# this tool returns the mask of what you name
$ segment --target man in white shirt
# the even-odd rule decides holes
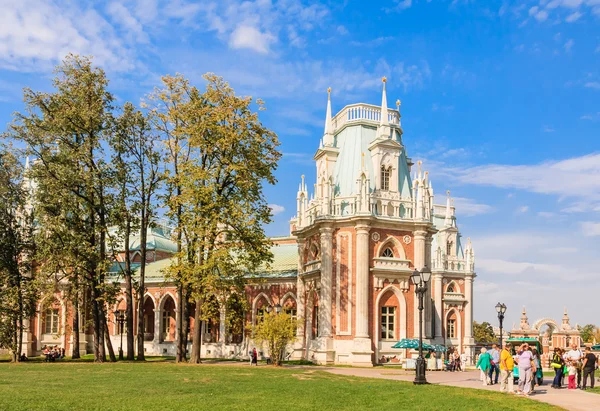
[[[583,353],[577,347],[577,345],[574,341],[571,345],[571,350],[567,352],[567,360],[573,363],[577,370],[577,389],[581,388],[581,381],[582,361]]]

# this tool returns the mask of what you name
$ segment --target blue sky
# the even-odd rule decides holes
[[[267,107],[261,119],[280,136],[284,156],[278,171],[279,184],[266,191],[277,215],[268,230],[269,235],[288,234],[288,221],[295,213],[295,196],[301,173],[312,183],[316,171],[311,159],[323,132],[327,87],[331,86],[334,114],[347,104],[358,102],[380,104],[382,75],[388,78],[388,102],[401,98],[405,146],[413,160],[422,159],[431,176],[439,203],[447,189],[453,191],[462,235],[473,239],[477,267],[475,320],[494,320],[497,300],[508,304],[506,327],[517,321],[525,304],[531,323],[542,316],[560,320],[565,305],[573,323],[600,323],[598,306],[600,289],[600,0],[485,1],[431,0],[317,2],[298,0],[215,1],[159,0],[136,1],[0,0],[0,123],[9,122],[11,113],[22,109],[21,88],[49,89],[52,68],[69,51],[90,55],[110,74],[110,87],[120,101],[138,101],[160,82],[160,75],[181,72],[202,87],[201,74],[210,71],[225,77],[239,93],[265,99]]]

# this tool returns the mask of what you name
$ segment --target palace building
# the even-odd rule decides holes
[[[435,202],[432,181],[420,162],[414,164],[404,143],[399,100],[395,109],[388,109],[384,77],[381,105],[351,104],[332,116],[330,94],[328,98],[324,133],[314,156],[317,177],[311,193],[302,175],[297,195],[297,215],[290,220],[290,236],[273,238],[274,261],[270,268],[250,277],[243,296],[214,296],[219,317],[203,323],[202,357],[246,357],[254,345],[249,329],[232,329],[227,310],[234,306],[231,298],[246,298],[251,311],[243,313],[246,323],[256,323],[267,308],[277,305],[301,319],[295,343],[289,349],[289,358],[311,360],[321,364],[348,364],[358,366],[372,366],[383,356],[409,357],[415,353],[391,348],[399,339],[419,337],[418,300],[410,276],[414,270],[431,270],[423,315],[423,333],[427,342],[452,347],[472,358],[475,344],[472,329],[473,307],[474,252],[469,240],[463,241],[458,229],[453,203],[448,191],[440,205]],[[177,301],[175,287],[165,280],[162,270],[169,266],[175,247],[167,229],[152,229],[147,239],[151,247],[146,268],[147,292],[142,302],[146,319],[144,334],[147,354],[173,355],[175,351],[174,332]],[[39,353],[43,344],[60,345],[70,352],[72,337],[69,333],[72,311],[59,292],[55,303],[32,318],[24,343],[28,355]],[[123,331],[116,325],[112,311],[125,309],[124,297],[109,310],[111,338],[116,351]],[[91,351],[93,335],[83,330],[80,336],[81,352]],[[134,263],[141,264],[139,251],[134,250]],[[190,307],[191,325],[193,329],[193,307]]]

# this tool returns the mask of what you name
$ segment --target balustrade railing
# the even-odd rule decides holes
[[[334,131],[342,128],[345,124],[360,121],[365,121],[379,124],[381,120],[381,107],[367,104],[360,103],[347,106],[332,119]],[[400,126],[400,115],[398,111],[388,108],[388,120],[391,125]]]

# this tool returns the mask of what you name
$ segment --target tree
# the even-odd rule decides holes
[[[252,327],[254,337],[258,344],[266,344],[270,354],[271,360],[275,366],[279,366],[284,355],[286,346],[295,339],[298,321],[285,312],[280,313],[272,312],[264,315],[263,320],[258,322],[255,326]]]
[[[21,167],[12,151],[5,147],[0,147],[0,347],[11,350],[12,361],[20,360],[24,331],[28,328],[29,318],[35,314],[36,304],[39,298],[39,287],[34,277],[31,256],[34,250],[32,240],[33,224],[32,215],[27,207],[26,178]]]
[[[584,326],[579,326],[577,327],[579,332],[580,332],[581,338],[584,343],[592,343],[594,339],[595,333],[595,332],[597,328],[594,324],[588,324]]]
[[[473,328],[474,338],[477,343],[486,344],[497,342],[497,338],[494,332],[492,325],[487,322],[479,323],[473,321]]]
[[[276,135],[261,124],[251,106],[253,102],[250,97],[238,97],[223,79],[212,74],[206,74],[207,88],[203,94],[181,76],[163,78],[165,89],[156,91],[149,99],[154,105],[152,112],[157,126],[163,135],[173,159],[168,176],[168,215],[175,221],[178,235],[178,250],[176,262],[167,273],[183,289],[188,289],[196,306],[191,358],[192,364],[200,361],[200,324],[203,303],[210,294],[225,295],[232,291],[243,289],[243,276],[272,258],[269,241],[262,228],[271,221],[271,212],[263,193],[263,184],[275,184],[274,171],[282,154],[277,150],[279,143]],[[262,101],[257,100],[259,110],[264,109]],[[186,330],[179,324],[179,331]]]
[[[95,361],[105,361],[105,344],[110,346],[110,339],[105,340],[106,298],[110,290],[105,281],[105,274],[109,260],[107,253],[107,235],[109,223],[110,189],[111,180],[105,152],[107,137],[112,130],[113,95],[107,91],[108,80],[103,70],[93,66],[89,58],[69,54],[55,70],[56,76],[53,81],[54,93],[37,92],[27,88],[24,91],[25,113],[16,113],[7,133],[10,138],[21,141],[27,145],[29,152],[37,158],[31,173],[37,184],[34,209],[40,226],[36,237],[40,244],[41,253],[36,253],[36,261],[40,261],[40,270],[49,274],[58,266],[63,266],[62,273],[72,286],[77,288],[75,295],[84,295],[91,300],[94,337],[94,349]]]
[[[138,301],[143,301],[145,290],[145,273],[147,253],[147,233],[155,213],[155,197],[159,189],[159,185],[163,179],[163,175],[160,171],[161,156],[159,151],[158,140],[147,117],[129,102],[124,105],[122,113],[115,121],[115,129],[110,139],[114,155],[114,168],[119,182],[117,206],[118,223],[122,240],[116,243],[125,246],[125,266],[123,271],[126,285],[127,320],[127,334],[128,360],[133,360],[133,329],[132,270],[130,256],[129,237],[133,228],[138,228],[140,233],[140,247],[141,263],[137,291]],[[137,344],[138,352],[137,360],[144,360],[144,345],[143,332],[138,332]],[[144,330],[143,304],[138,305],[138,330]]]

